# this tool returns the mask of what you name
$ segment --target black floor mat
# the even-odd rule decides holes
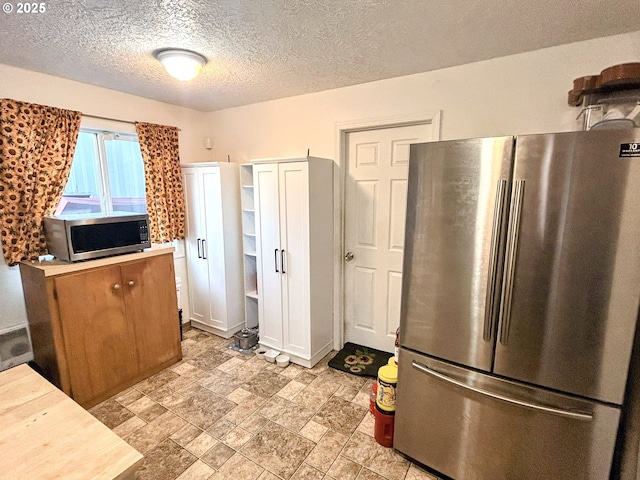
[[[344,371],[351,374],[362,376],[377,377],[377,373],[379,368],[387,363],[389,359],[394,354],[347,342],[341,350],[329,361],[328,365],[335,369]]]

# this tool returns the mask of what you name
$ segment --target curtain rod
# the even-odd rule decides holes
[[[82,113],[82,116],[91,118],[96,119],[111,121],[130,124],[135,125],[135,121],[124,120],[110,117],[101,116],[86,114]],[[181,131],[180,127],[177,131]]]
[[[133,121],[123,120],[109,117],[99,116],[87,114],[82,113],[82,116],[96,119],[112,121],[121,122],[119,123],[135,124],[135,122]]]

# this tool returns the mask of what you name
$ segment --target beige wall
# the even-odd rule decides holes
[[[420,113],[441,112],[440,139],[450,139],[577,130],[581,128],[575,119],[580,109],[567,105],[567,94],[576,78],[599,73],[603,69],[616,64],[640,61],[640,32],[587,41],[440,70],[256,104],[209,113],[208,121],[212,134],[214,158],[224,159],[228,154],[233,162],[244,163],[253,158],[292,157],[304,156],[309,148],[311,155],[332,158],[340,165],[337,124],[369,123],[375,119],[382,119],[391,124],[394,117],[405,117]],[[340,292],[335,292],[334,302],[337,348],[342,321]],[[340,285],[341,258],[340,247],[341,231],[336,231],[335,257],[336,285]],[[340,216],[336,215],[337,226]]]
[[[578,128],[575,119],[578,109],[567,105],[566,99],[574,78],[598,73],[606,67],[620,63],[640,61],[640,32],[582,42],[451,68],[214,112],[208,114],[114,91],[0,64],[0,96],[26,101],[79,110],[87,114],[173,125],[181,128],[180,141],[181,160],[186,163],[201,161],[224,161],[229,154],[231,161],[242,163],[252,158],[304,156],[309,147],[312,155],[336,158],[336,123],[438,110],[442,111],[441,139],[573,130]],[[0,263],[0,285],[3,301],[0,307],[0,328],[26,322],[18,271]],[[183,309],[186,304],[186,272],[182,261],[175,264],[182,279]],[[206,136],[212,137],[213,150],[203,149]]]
[[[600,72],[604,68],[621,63],[640,61],[640,32],[572,44],[435,71],[219,111],[208,114],[215,158],[225,158],[228,154],[234,162],[245,162],[253,158],[304,156],[308,147],[312,155],[336,158],[336,123],[437,110],[442,110],[441,139],[575,130],[579,128],[575,118],[579,109],[567,105],[567,93],[572,87],[575,78]]]
[[[80,111],[87,115],[94,115],[130,121],[143,121],[180,127],[180,144],[181,160],[185,162],[209,161],[209,152],[204,147],[205,129],[205,114],[196,110],[184,108],[112,90],[0,64],[0,98],[8,98]],[[113,123],[114,128],[131,128],[130,125]]]
[[[175,126],[181,129],[179,137],[182,162],[205,161],[210,160],[210,152],[204,148],[204,139],[206,135],[205,113],[159,102],[107,89],[0,64],[0,97],[70,109],[81,111],[85,114],[108,117],[130,121],[142,121]],[[0,259],[0,290],[2,294],[0,305],[0,329],[26,323],[26,316],[18,267],[10,268]],[[183,258],[177,258],[176,263],[176,274],[180,276],[182,281],[182,306],[186,307],[186,266]],[[91,126],[100,126],[117,130],[132,130],[132,125],[120,123],[111,123],[87,119]]]

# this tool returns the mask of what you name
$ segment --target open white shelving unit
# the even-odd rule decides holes
[[[256,247],[255,209],[254,198],[253,171],[253,164],[241,164],[240,169],[241,201],[242,213],[243,246],[244,258],[244,281],[245,303],[245,312],[246,328],[257,328],[259,324],[257,278]]]

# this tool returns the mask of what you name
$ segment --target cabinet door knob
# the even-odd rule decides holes
[[[132,280],[128,282],[128,286],[133,287],[135,283],[134,284],[134,280],[133,282]]]
[[[120,285],[119,284],[115,284],[113,287],[114,290],[116,290],[120,289]]]

